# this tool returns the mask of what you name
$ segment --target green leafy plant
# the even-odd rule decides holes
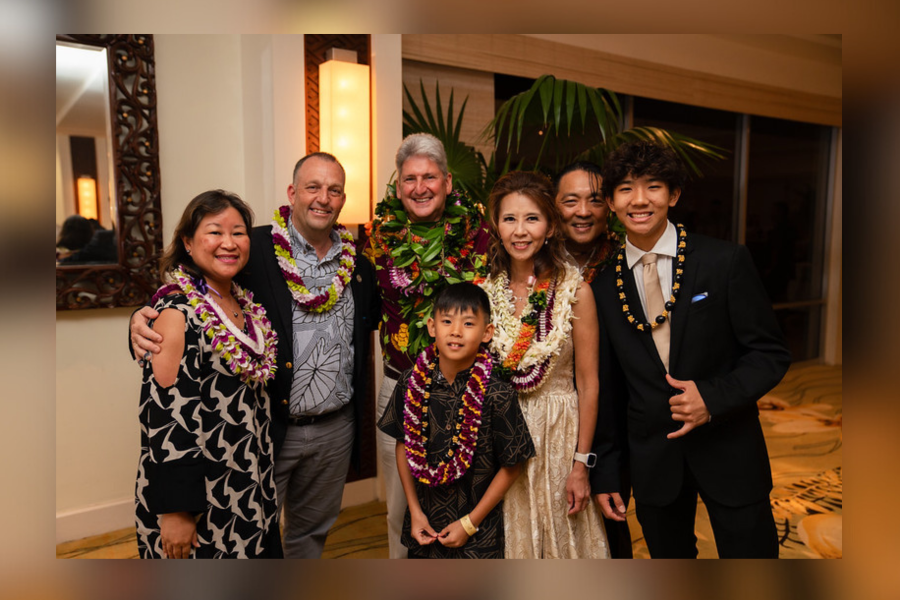
[[[510,170],[514,156],[519,155],[523,143],[533,143],[539,139],[539,150],[532,164],[526,165],[521,155],[516,168],[557,171],[574,160],[590,160],[602,166],[606,156],[622,143],[640,139],[653,141],[672,148],[693,174],[702,175],[701,165],[704,160],[725,158],[723,149],[677,133],[654,127],[639,127],[623,130],[623,112],[617,96],[611,91],[557,78],[551,75],[543,75],[537,79],[529,89],[514,96],[502,104],[495,117],[485,128],[482,135],[494,139],[496,149],[507,154],[502,172]]]
[[[667,130],[654,127],[637,127],[623,130],[623,111],[617,95],[611,91],[543,74],[529,89],[514,96],[500,106],[494,119],[483,128],[482,139],[491,139],[495,150],[487,160],[476,148],[460,141],[460,131],[468,98],[464,100],[458,112],[454,112],[454,94],[452,89],[446,111],[441,99],[439,83],[435,86],[434,108],[426,97],[424,85],[420,80],[421,108],[405,85],[404,89],[411,110],[404,110],[404,136],[418,132],[431,133],[443,142],[448,154],[448,170],[453,174],[454,185],[484,203],[496,179],[511,170],[528,169],[554,173],[575,160],[589,160],[602,166],[607,154],[625,142],[641,139],[650,140],[671,147],[694,175],[702,176],[702,166],[705,161],[724,158],[725,149]],[[536,158],[529,158],[521,152],[523,144],[537,147]],[[502,165],[498,165],[498,157],[503,157]]]
[[[403,137],[413,133],[429,133],[439,139],[443,144],[447,154],[448,170],[452,174],[454,187],[463,190],[474,198],[482,198],[485,182],[485,161],[481,152],[460,140],[460,132],[468,97],[462,102],[458,114],[454,114],[454,94],[451,90],[445,116],[438,82],[435,87],[435,110],[433,111],[426,95],[424,85],[420,79],[420,88],[422,103],[421,109],[405,84],[404,90],[412,111],[403,110]]]

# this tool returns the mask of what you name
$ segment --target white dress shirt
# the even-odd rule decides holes
[[[676,256],[678,239],[676,227],[668,220],[666,229],[655,245],[649,252],[657,254],[657,269],[663,298],[666,302],[670,299],[672,287],[672,262]],[[643,267],[640,260],[648,252],[635,247],[626,236],[625,255],[627,266],[633,273],[642,308],[648,322],[652,322],[658,315],[647,315],[647,305],[643,279]],[[634,265],[641,265],[641,269],[635,269]]]

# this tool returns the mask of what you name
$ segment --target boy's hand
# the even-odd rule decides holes
[[[161,349],[158,344],[162,342],[162,336],[149,327],[149,321],[158,317],[159,313],[148,305],[133,314],[130,324],[130,336],[133,353],[139,364],[143,365],[142,361],[151,360],[151,353],[158,354]]]
[[[453,522],[443,529],[438,535],[438,541],[447,548],[458,548],[462,546],[468,541],[469,537],[459,520]]]
[[[421,545],[428,545],[433,543],[438,538],[438,534],[432,529],[427,519],[424,515],[414,516],[411,515],[411,533],[414,539]]]
[[[568,515],[574,515],[584,510],[588,505],[590,501],[590,486],[587,467],[581,462],[575,461],[572,469],[566,481],[566,490],[569,508]]]
[[[673,420],[685,422],[679,430],[666,435],[668,439],[675,439],[683,436],[692,430],[710,421],[710,414],[700,394],[695,382],[691,380],[681,381],[673,378],[667,373],[666,378],[671,387],[678,389],[683,393],[672,396],[669,402]]]

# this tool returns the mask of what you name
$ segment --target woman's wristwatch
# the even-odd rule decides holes
[[[574,460],[585,464],[587,468],[591,468],[595,466],[597,459],[596,453],[591,453],[583,454],[576,451],[574,454]]]

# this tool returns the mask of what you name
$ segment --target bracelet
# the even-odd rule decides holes
[[[460,520],[461,523],[468,536],[472,536],[480,530],[471,522],[470,515],[466,513]]]

